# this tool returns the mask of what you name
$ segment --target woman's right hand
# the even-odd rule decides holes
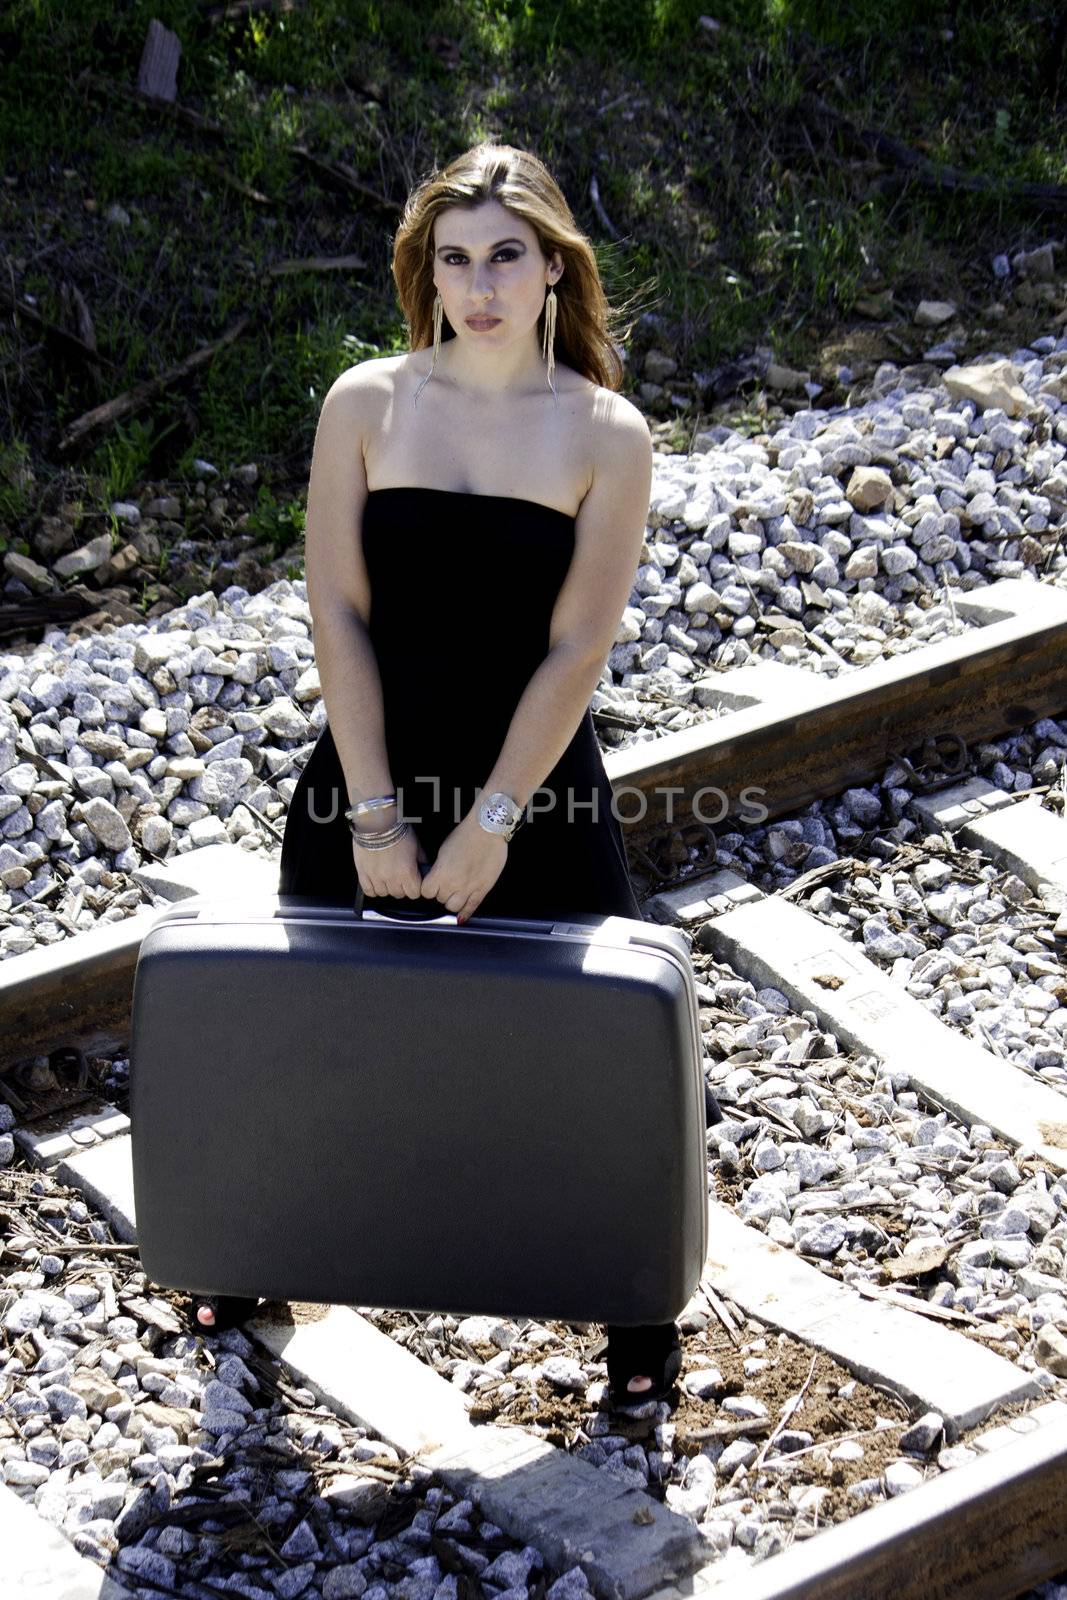
[[[420,863],[428,862],[427,855],[413,827],[409,826],[408,831],[391,845],[383,849],[372,850],[360,845],[353,837],[352,846],[358,881],[365,896],[422,899]],[[393,825],[379,820],[370,832]]]

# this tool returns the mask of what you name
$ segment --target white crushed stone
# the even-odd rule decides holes
[[[1067,366],[1067,338],[1048,337],[1011,356],[1036,412],[1022,420],[953,400],[946,387],[904,388],[883,371],[875,400],[847,412],[800,411],[765,445],[713,429],[690,457],[658,457],[648,534],[634,590],[593,706],[621,716],[609,742],[648,738],[714,713],[703,674],[767,658],[831,675],[960,631],[951,595],[1008,575],[1037,579],[1045,564],[1056,499],[1067,493],[1067,419],[1052,382]],[[161,1338],[137,1316],[120,1314],[114,1282],[95,1258],[48,1256],[13,1239],[23,1265],[0,1281],[5,1360],[0,1366],[0,1467],[6,1480],[95,1559],[183,1595],[208,1596],[198,1579],[220,1571],[235,1594],[451,1600],[459,1585],[427,1551],[432,1533],[465,1536],[466,1570],[495,1595],[525,1593],[541,1562],[431,1487],[408,1529],[385,1541],[345,1520],[328,1493],[310,1494],[307,1461],[388,1458],[388,1448],[313,1408],[262,1403],[243,1334],[213,1335],[214,1373],[191,1337]],[[0,956],[10,956],[132,912],[144,899],[130,875],[143,863],[225,838],[270,857],[300,770],[324,721],[304,583],[281,581],[252,597],[238,587],[197,596],[168,616],[73,643],[57,628],[28,656],[0,653]],[[984,1129],[922,1110],[905,1077],[843,1056],[811,1011],[793,1015],[784,999],[699,956],[708,1076],[727,1118],[709,1131],[709,1180],[741,1185],[740,1215],[847,1280],[874,1277],[878,1255],[941,1243],[948,1251],[928,1298],[1002,1334],[996,1345],[1057,1395],[1064,1381],[1038,1359],[1067,1325],[1067,1187]],[[822,888],[810,900],[952,1026],[981,1029],[1012,1060],[1061,1087],[1067,1010],[1017,880],[979,865],[975,879],[930,858],[906,869],[890,863],[904,842],[925,843],[906,811],[915,790],[905,768],[794,818],[716,835],[717,861],[771,891],[811,867],[865,852],[868,878],[852,880],[847,901]],[[818,1491],[748,1472],[761,1457],[762,1435],[711,1442],[693,1457],[677,1453],[667,1404],[634,1407],[654,1425],[644,1443],[614,1433],[600,1412],[604,1364],[578,1362],[553,1333],[534,1324],[440,1316],[420,1320],[415,1348],[463,1392],[510,1394],[542,1377],[591,1407],[579,1455],[630,1484],[663,1486],[668,1505],[696,1518],[729,1571],[782,1549],[789,1517],[818,1517]],[[228,1500],[248,1502],[265,1469],[246,1455],[269,1441],[297,1441],[300,1465],[272,1469],[264,1521],[283,1538],[284,1576],[262,1552],[225,1557],[224,1524],[148,1525],[225,1448]],[[975,751],[975,768],[1010,793],[1062,775],[1067,723],[1047,720]],[[850,1490],[858,1509],[967,1459],[966,1447],[944,1447],[929,1416],[911,1423],[915,1450]],[[800,1460],[812,1437],[798,1427],[779,1435],[777,1457]],[[189,1414],[187,1433],[145,1419],[150,1401]],[[765,1410],[754,1396],[727,1396],[722,1412],[757,1420]],[[753,1380],[774,1349],[758,1337],[743,1347]],[[577,1568],[547,1589],[550,1600],[586,1592]],[[690,1373],[686,1388],[715,1398],[717,1373]],[[0,1107],[0,1168],[14,1162],[14,1147]],[[923,934],[890,925],[889,911],[916,913]],[[835,1445],[837,1460],[863,1460],[860,1439]],[[688,1328],[705,1326],[711,1310],[695,1298]],[[108,1229],[85,1211],[87,1235],[103,1243]],[[468,1341],[498,1347],[483,1362]],[[1064,586],[1062,555],[1047,576]]]

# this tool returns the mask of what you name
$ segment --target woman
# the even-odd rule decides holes
[[[292,797],[283,841],[280,891],[351,903],[361,889],[366,907],[393,915],[499,916],[618,914],[641,919],[589,707],[632,589],[648,513],[653,460],[649,431],[639,411],[616,393],[623,367],[606,327],[611,317],[592,250],[553,179],[536,156],[510,146],[481,143],[423,182],[410,197],[394,242],[393,273],[411,336],[409,353],[361,363],[337,379],[323,402],[314,446],[306,522],[306,577],[322,691],[329,717]],[[682,1361],[675,1323],[635,1327],[608,1327],[607,1364],[613,1401],[633,1404],[668,1393]],[[220,1328],[250,1313],[256,1301],[206,1296],[196,1301],[198,1326]]]

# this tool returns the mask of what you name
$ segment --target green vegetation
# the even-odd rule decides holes
[[[0,444],[0,556],[9,549],[28,555],[28,545],[24,539],[20,540],[15,532],[29,515],[32,508],[32,501],[29,492],[29,448],[22,439],[16,439],[9,443]]]
[[[406,347],[388,263],[399,206],[414,181],[481,137],[530,146],[546,161],[595,244],[609,294],[650,311],[628,352],[632,370],[652,343],[679,363],[662,394],[638,399],[680,445],[715,412],[716,373],[758,346],[834,390],[837,368],[916,358],[943,334],[912,324],[918,299],[953,300],[976,353],[1054,328],[1053,290],[999,306],[992,255],[1043,244],[1058,219],[1018,193],[1024,183],[1067,183],[1067,126],[1056,108],[1051,0],[1000,8],[925,0],[725,0],[707,13],[708,0],[305,0],[217,22],[203,0],[9,0],[0,24],[0,207],[7,289],[52,325],[96,345],[95,361],[27,318],[4,314],[0,346],[5,445],[0,453],[0,531],[16,549],[58,473],[67,493],[83,473],[85,510],[99,512],[147,482],[195,482],[201,457],[225,474],[242,461],[259,464],[261,497],[247,524],[280,553],[302,528],[301,501],[319,402],[335,376],[355,360]],[[66,455],[58,447],[65,428],[94,406],[169,371],[245,319],[245,331],[122,421]],[[178,103],[211,125],[198,127],[131,94],[153,17],[179,37]],[[818,109],[821,102],[858,129],[881,130],[926,159],[989,181],[983,193],[930,188]],[[279,263],[352,254],[365,266],[271,273]],[[751,382],[729,415],[760,425],[766,402]],[[317,162],[343,163],[363,187],[330,180]]]
[[[290,548],[297,539],[302,537],[305,523],[305,511],[303,506],[289,499],[278,501],[268,485],[260,484],[256,507],[249,513],[244,526],[246,532],[253,534],[269,545],[275,556]]]

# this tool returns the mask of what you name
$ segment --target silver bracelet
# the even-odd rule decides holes
[[[360,814],[390,807],[396,805],[396,795],[392,794],[354,802],[345,815]]]
[[[374,849],[385,849],[401,838],[409,831],[409,824],[406,820],[402,820],[389,829],[374,833],[362,832],[354,826],[351,827],[352,836],[357,845],[363,848]]]
[[[397,806],[395,796],[384,796],[371,800],[356,802],[344,812],[344,816],[354,837],[357,833],[357,817],[362,814]],[[372,838],[376,836],[372,830],[368,830],[361,835]]]

